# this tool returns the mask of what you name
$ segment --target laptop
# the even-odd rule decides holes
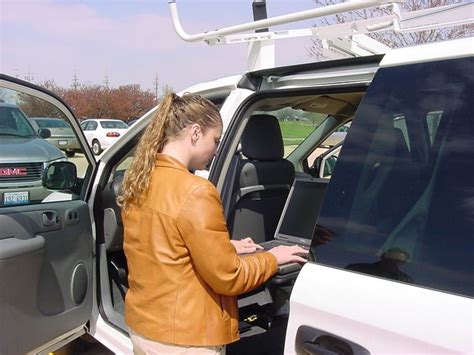
[[[316,222],[326,191],[329,180],[324,179],[301,177],[296,177],[291,188],[274,235],[274,239],[260,244],[266,251],[278,245],[298,245],[306,249],[310,247]]]

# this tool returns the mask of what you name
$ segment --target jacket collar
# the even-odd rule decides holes
[[[155,165],[157,167],[163,167],[174,168],[180,170],[188,171],[188,169],[178,160],[168,155],[162,154],[163,153],[158,153],[156,158]]]

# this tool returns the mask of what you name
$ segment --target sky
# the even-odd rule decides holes
[[[38,83],[48,80],[53,80],[62,87],[71,87],[75,75],[80,84],[103,85],[106,79],[111,87],[129,84],[140,84],[143,89],[154,90],[154,82],[157,75],[161,90],[165,84],[178,91],[197,83],[244,72],[246,68],[247,44],[211,46],[201,42],[195,43],[185,42],[178,37],[172,25],[167,0],[0,0],[0,72]],[[192,34],[252,21],[252,0],[177,0],[181,24],[186,32]],[[313,61],[306,50],[311,44],[310,38],[278,41],[276,65],[285,65]],[[268,17],[314,8],[313,0],[267,0]],[[302,28],[312,26],[309,20],[292,26],[292,28]]]

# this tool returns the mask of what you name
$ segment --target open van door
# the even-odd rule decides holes
[[[474,77],[469,69],[473,64],[472,38],[397,50],[386,55],[357,111],[333,172],[315,229],[310,258],[298,276],[290,300],[290,313],[285,344],[285,354],[314,354],[425,353],[473,353],[473,261],[472,257],[474,221],[472,217],[473,181],[465,173],[474,171],[474,134],[471,109]]]
[[[91,314],[93,301],[93,279],[94,237],[87,199],[91,180],[96,164],[72,112],[60,98],[39,87],[5,75],[0,75],[0,276],[2,286],[0,292],[0,354],[34,353],[52,351],[84,333]],[[68,159],[60,149],[63,142],[56,142],[58,146],[46,141],[34,131],[24,116],[60,118],[72,127],[80,147],[73,158]],[[52,186],[62,191],[52,191]],[[44,180],[49,181],[45,187]]]

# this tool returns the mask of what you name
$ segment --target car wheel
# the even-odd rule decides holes
[[[94,140],[92,143],[92,150],[95,155],[99,155],[102,151],[102,149],[99,141],[98,140]]]
[[[65,152],[67,157],[72,158],[70,157],[74,157],[75,153],[75,151],[67,151]]]

